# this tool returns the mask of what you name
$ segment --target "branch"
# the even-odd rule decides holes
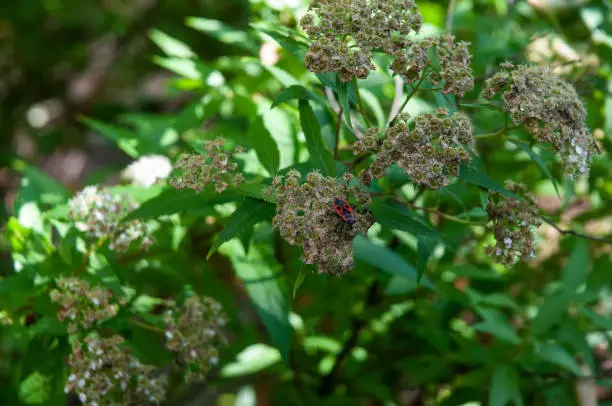
[[[568,235],[574,235],[574,236],[590,240],[602,242],[607,243],[612,243],[612,239],[608,238],[601,237],[597,237],[584,234],[578,232],[570,229],[562,229],[552,220],[546,217],[540,215],[539,217],[546,223],[551,226],[557,231],[561,234]]]

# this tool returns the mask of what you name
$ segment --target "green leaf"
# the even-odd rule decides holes
[[[399,203],[392,200],[386,197],[374,197],[369,207],[378,223],[391,229],[405,231],[410,233],[419,238],[423,237],[427,237],[432,240],[437,241],[442,241],[441,235],[421,218],[413,213],[407,208]]]
[[[300,100],[311,100],[320,103],[321,99],[317,97],[310,91],[303,86],[299,85],[294,85],[284,89],[276,98],[272,104],[271,108],[274,108],[281,104],[295,99]]]
[[[237,275],[241,279],[250,298],[259,316],[266,328],[272,341],[281,354],[282,358],[288,361],[290,330],[288,303],[285,298],[280,277],[281,271],[280,266],[274,259],[271,253],[263,246],[252,246],[247,256],[239,241],[231,240],[218,249],[230,259]]]
[[[602,329],[608,331],[612,331],[612,319],[594,312],[584,307],[579,307],[579,311],[588,318],[593,325],[599,329]]]
[[[539,166],[551,181],[553,185],[558,197],[561,197],[558,187],[558,185],[555,179],[542,158],[532,150],[529,146],[517,141],[509,140],[520,149],[529,155],[532,160]]]
[[[417,282],[420,282],[421,279],[426,270],[429,259],[433,253],[436,246],[436,241],[429,237],[425,236],[421,236],[418,240],[417,245],[417,267],[418,277]]]
[[[237,30],[217,20],[195,17],[190,17],[186,19],[186,25],[207,34],[223,43],[237,46],[256,55],[259,49],[257,44],[245,31]]]
[[[278,171],[280,163],[280,153],[277,144],[268,131],[264,124],[262,116],[257,116],[251,123],[248,135],[253,145],[259,160],[266,169],[270,175],[274,175]]]
[[[580,367],[576,361],[565,349],[554,343],[545,343],[537,346],[536,353],[540,358],[557,365],[579,376],[582,374]]]
[[[468,182],[499,193],[512,199],[523,200],[521,197],[507,190],[506,188],[492,180],[484,171],[484,169],[477,168],[473,166],[469,167],[464,164],[462,164],[460,169],[459,178]]]
[[[147,201],[128,215],[123,221],[129,221],[138,219],[145,220],[160,217],[160,216],[200,209],[204,206],[229,202],[240,198],[242,194],[232,189],[227,190],[220,194],[213,191],[203,191],[199,193],[192,190],[182,190],[168,189],[157,196]]]
[[[137,137],[131,132],[121,128],[117,127],[92,119],[85,117],[81,117],[81,121],[90,127],[98,131],[103,135],[116,142],[120,149],[121,149],[127,154],[136,159],[140,155],[138,147],[139,141]]]
[[[246,348],[237,355],[235,363],[234,361],[224,366],[221,371],[221,376],[228,378],[237,377],[257,373],[277,363],[281,360],[281,355],[277,349],[261,343],[257,343]]]
[[[228,222],[215,240],[207,255],[207,259],[223,244],[228,241],[237,236],[244,231],[263,221],[271,220],[275,212],[275,205],[258,200],[247,198],[242,202],[231,216]]]
[[[349,93],[349,86],[350,82],[344,83],[337,76],[336,86],[339,102],[342,108],[343,114],[345,116],[349,129],[353,130],[353,126],[351,120],[350,114]]]
[[[303,268],[301,268],[299,273],[294,283],[293,290],[293,297],[294,299],[299,288],[304,281],[305,280],[307,271]]]
[[[299,105],[300,119],[301,125],[305,135],[308,150],[315,167],[321,169],[323,173],[328,176],[335,176],[336,168],[332,155],[325,145],[321,135],[321,129],[313,110],[307,100],[300,100]]]
[[[561,322],[566,312],[566,308],[569,303],[571,296],[567,291],[561,291],[552,294],[546,298],[542,306],[540,307],[536,316],[532,323],[532,331],[534,335],[538,335],[542,334],[554,326]]]
[[[371,242],[364,236],[358,235],[353,242],[353,250],[355,259],[368,264],[376,268],[395,276],[400,276],[412,282],[413,289],[418,288],[418,274],[415,268],[404,260],[401,256],[384,246],[378,245]],[[422,285],[431,288],[431,283],[427,277],[423,276],[422,281]]]
[[[149,34],[149,36],[153,42],[163,50],[168,56],[182,58],[190,58],[197,55],[186,45],[182,42],[170,36],[162,31],[158,29],[152,29]]]
[[[576,243],[567,263],[562,272],[562,277],[563,283],[569,291],[574,292],[580,285],[586,281],[587,276],[589,269],[589,259],[588,244],[586,240],[582,239],[575,239]]]
[[[491,383],[491,387],[489,395],[489,406],[505,406],[511,403],[517,406],[523,406],[523,400],[520,391],[520,380],[518,372],[512,366],[504,365],[499,365],[494,368]]]
[[[20,401],[27,405],[42,405],[47,404],[51,395],[51,377],[44,375],[37,371],[35,371],[22,381],[19,389]]]
[[[513,328],[512,328],[503,314],[497,310],[478,307],[476,310],[484,319],[483,321],[474,325],[473,328],[478,331],[485,332],[493,335],[496,337],[516,345],[520,344],[520,338]]]
[[[165,69],[185,78],[201,82],[204,82],[207,77],[213,72],[213,69],[205,65],[200,61],[195,59],[171,58],[154,57],[153,62]]]

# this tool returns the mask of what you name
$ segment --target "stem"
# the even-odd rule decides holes
[[[164,334],[164,330],[160,329],[156,327],[145,323],[135,318],[131,318],[130,321],[134,324],[140,327],[157,333]]]
[[[447,32],[451,32],[452,30],[453,15],[454,11],[455,4],[455,0],[449,0],[449,4],[448,4],[446,20],[445,25],[445,29]]]
[[[356,78],[353,79],[357,100],[358,100],[358,104],[359,110],[365,121],[367,127],[371,129],[372,126],[366,114],[363,102],[360,93],[358,82]]]
[[[409,101],[414,95],[421,85],[426,77],[426,74],[429,66],[428,65],[422,70],[422,75],[420,79],[409,94],[408,94],[406,98],[400,107],[396,115],[390,120],[388,125],[386,126],[387,128],[394,123],[397,118],[402,112],[405,107]]]
[[[333,156],[334,160],[337,160],[338,150],[340,132],[342,124],[343,110],[341,106],[338,115],[336,129],[334,141],[334,149]]]

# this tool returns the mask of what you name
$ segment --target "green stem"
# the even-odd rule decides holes
[[[365,121],[367,128],[371,128],[372,126],[366,114],[365,108],[361,97],[358,82],[356,78],[353,79],[358,104],[359,110]]]
[[[388,127],[394,123],[397,118],[402,112],[410,100],[419,89],[424,80],[425,80],[427,71],[429,67],[428,65],[423,69],[421,78],[419,80],[410,93],[409,93],[404,101],[400,107],[396,115],[391,119],[386,127],[388,128]]]

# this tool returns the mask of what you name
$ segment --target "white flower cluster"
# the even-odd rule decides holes
[[[69,217],[74,220],[77,229],[85,233],[89,238],[98,240],[102,238],[108,238],[110,242],[110,248],[117,251],[126,251],[133,241],[141,240],[141,248],[146,249],[151,245],[152,241],[148,235],[144,223],[137,220],[122,223],[123,218],[139,205],[128,195],[114,195],[103,189],[99,190],[97,186],[87,186],[69,202],[70,210]]]
[[[167,157],[160,155],[149,155],[147,156],[143,156],[136,161],[130,164],[122,173],[122,178],[127,181],[136,186],[140,186],[149,187],[154,184],[158,180],[166,179],[170,174],[172,170],[172,165],[170,161]]]

